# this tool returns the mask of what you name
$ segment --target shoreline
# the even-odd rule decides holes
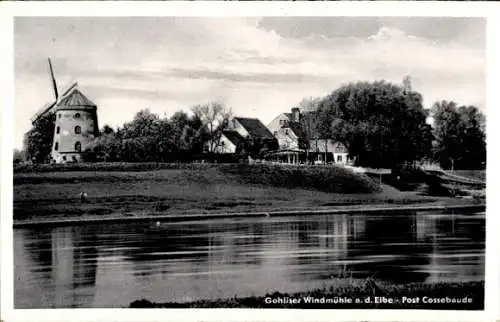
[[[409,205],[388,206],[377,204],[363,204],[348,206],[341,208],[334,208],[314,209],[306,208],[302,210],[264,210],[253,212],[201,213],[191,214],[173,213],[175,214],[148,213],[144,215],[127,216],[114,214],[103,217],[72,218],[68,219],[17,220],[13,220],[13,228],[27,228],[35,226],[56,226],[79,225],[99,223],[107,223],[153,221],[178,222],[189,221],[199,221],[212,219],[254,217],[279,217],[305,215],[325,215],[388,212],[395,213],[409,211],[449,211],[460,210],[485,211],[486,207],[486,203],[476,204],[453,204],[449,204]]]
[[[268,293],[263,296],[249,296],[204,300],[198,300],[186,302],[156,302],[145,299],[135,300],[129,304],[129,308],[250,308],[273,309],[396,309],[453,310],[484,310],[484,281],[456,282],[413,283],[405,284],[394,284],[377,281],[369,278],[360,283],[354,283],[345,287],[333,285],[329,288],[291,293],[282,293],[277,291],[273,293]]]

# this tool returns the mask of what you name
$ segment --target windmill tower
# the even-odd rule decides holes
[[[93,155],[93,151],[89,151],[90,146],[93,141],[99,134],[98,129],[97,106],[81,93],[76,82],[71,85],[60,95],[59,94],[50,58],[48,61],[55,99],[53,102],[46,105],[31,119],[33,123],[46,114],[51,113],[55,115],[55,123],[51,157],[56,163],[77,162],[85,161],[86,157]]]

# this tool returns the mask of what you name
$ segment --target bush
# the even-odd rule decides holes
[[[142,171],[149,171],[167,169],[200,169],[212,167],[216,165],[209,163],[136,163],[114,162],[112,163],[79,163],[57,164],[22,164],[14,166],[14,173],[48,172],[61,172],[84,171],[105,171],[109,172],[120,171],[120,172],[129,171],[137,172]]]
[[[213,175],[207,176],[207,170],[220,171],[226,179],[240,183],[255,184],[289,188],[299,188],[338,193],[370,193],[380,190],[379,185],[364,175],[354,173],[344,168],[333,166],[305,166],[233,163],[216,164],[212,163],[76,163],[68,164],[16,165],[13,172],[20,174],[14,177],[14,184],[45,182],[49,181],[54,183],[92,181],[94,176],[88,176],[84,179],[68,174],[68,176],[53,178],[20,175],[23,173],[74,172],[142,172],[160,170],[187,170],[184,176],[191,179],[195,182],[202,183],[204,179],[209,183],[216,179]],[[108,175],[105,180],[121,182],[140,179],[132,177]],[[95,179],[101,181],[102,177]],[[198,179],[199,174],[204,174]]]
[[[366,176],[354,173],[349,170],[339,167],[334,166],[330,167],[306,166],[278,165],[260,164],[238,164],[234,165],[222,165],[220,171],[238,176],[246,183],[255,184],[270,185],[278,187],[293,188],[298,187],[317,190],[326,192],[343,193],[369,193],[377,191],[381,188],[378,185]]]

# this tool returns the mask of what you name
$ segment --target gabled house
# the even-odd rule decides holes
[[[276,139],[273,135],[265,125],[259,120],[255,118],[233,117],[229,122],[227,129],[238,132],[243,138],[251,138],[256,139],[258,138],[264,140],[274,141]]]
[[[226,128],[222,133],[218,143],[212,152],[219,153],[240,153],[242,150],[250,153],[258,154],[263,151],[269,151],[278,149],[277,140],[265,125],[259,120],[255,118],[233,117],[235,118],[230,119]]]
[[[307,134],[304,129],[302,125],[297,121],[291,121],[284,118],[279,118],[272,122],[269,127],[278,141],[279,149],[282,150],[287,150],[300,151],[305,152],[308,148],[308,139]]]
[[[278,142],[279,150],[274,153],[272,159],[278,161],[290,163],[301,163],[306,162],[308,145],[308,136],[300,122],[300,111],[298,108],[294,108],[291,113],[283,113],[277,116],[268,126],[269,129],[276,138]]]
[[[215,148],[213,152],[223,154],[232,154],[239,153],[244,145],[245,139],[236,131],[227,130],[222,132],[219,143]]]
[[[348,164],[352,162],[349,158],[348,152],[346,148],[342,143],[336,142],[330,139],[310,139],[309,152],[311,153],[315,153],[316,156],[315,161],[320,163],[327,162],[332,162],[342,164]]]
[[[321,138],[314,127],[315,112],[301,113],[299,108],[292,108],[290,113],[281,113],[267,126],[277,139],[280,149],[276,154],[282,157],[279,159],[291,163],[295,163],[307,161],[313,161],[317,163],[333,162],[343,164],[350,163],[347,149],[342,143],[327,139]]]

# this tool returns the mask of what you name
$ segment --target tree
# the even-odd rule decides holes
[[[102,134],[113,134],[115,132],[113,128],[112,127],[108,125],[104,125],[104,126],[101,131]]]
[[[202,122],[195,116],[190,117],[185,112],[177,112],[169,119],[165,116],[162,118],[146,109],[138,112],[132,121],[126,123],[115,131],[112,127],[106,125],[102,128],[100,137],[96,138],[90,147],[98,152],[101,160],[111,162],[117,161],[134,162],[162,162],[186,160],[191,160],[193,155],[202,151],[201,139],[202,127]]]
[[[231,110],[218,102],[213,102],[208,104],[198,105],[192,108],[193,113],[195,118],[201,121],[203,130],[202,137],[202,141],[208,148],[208,152],[214,152],[221,144],[221,140],[222,131],[227,127],[231,114]]]
[[[314,150],[318,151],[320,146],[324,147],[325,155],[325,161],[327,158],[327,153],[332,151],[328,151],[328,140],[323,139],[322,135],[325,131],[320,128],[325,124],[320,121],[320,117],[319,106],[322,101],[320,97],[315,98],[311,97],[302,98],[297,107],[301,110],[303,116],[301,118],[300,123],[306,138],[305,146],[306,150],[306,159],[309,160],[309,150]]]
[[[121,149],[123,161],[138,162],[143,162],[160,161],[169,150],[169,145],[165,138],[168,137],[168,122],[161,119],[158,115],[153,113],[148,109],[144,109],[135,114],[133,121],[124,124],[123,128],[117,131],[122,139],[122,144]]]
[[[169,119],[172,126],[173,141],[178,149],[180,154],[185,156],[188,154],[198,153],[202,152],[202,138],[201,136],[203,131],[202,126],[202,122],[196,115],[192,117],[185,113],[186,112],[178,111]]]
[[[306,135],[308,140],[311,139],[315,139],[317,134],[318,120],[318,108],[320,101],[321,103],[321,98],[305,97],[297,104],[297,108],[299,108],[301,112],[302,116],[300,120],[301,126],[304,131]]]
[[[449,169],[480,169],[484,168],[486,160],[486,145],[484,128],[485,120],[484,116],[475,106],[462,106],[458,107],[456,103],[451,101],[442,101],[434,103],[431,110],[434,123],[434,130],[435,142],[433,151],[435,160],[439,163],[442,168]]]
[[[31,129],[25,134],[23,143],[27,158],[35,163],[49,163],[52,147],[54,134],[55,120],[55,114],[51,113],[47,113],[39,118],[33,125]]]
[[[24,161],[25,161],[26,157],[25,155],[25,151],[23,150],[14,149],[13,154],[13,162],[14,164],[18,164]]]
[[[115,130],[108,125],[105,125],[101,130],[101,135],[95,139],[89,147],[97,153],[99,159],[105,162],[111,162],[122,161],[122,142],[121,138]]]
[[[152,136],[156,135],[160,119],[158,115],[153,113],[148,109],[143,109],[136,113],[132,121],[124,124],[123,128],[121,131],[124,138],[131,138]]]
[[[410,76],[408,75],[406,76],[405,76],[402,82],[403,86],[403,89],[405,93],[409,93],[413,91],[412,88],[412,81]]]
[[[421,159],[430,153],[432,140],[431,128],[426,122],[427,115],[422,105],[422,96],[415,91],[405,92],[401,86],[382,81],[376,82],[361,82],[344,85],[323,99],[319,105],[319,132],[323,138],[329,138],[346,146],[350,156],[354,158],[356,164],[362,166],[392,168],[397,167],[405,163]]]

